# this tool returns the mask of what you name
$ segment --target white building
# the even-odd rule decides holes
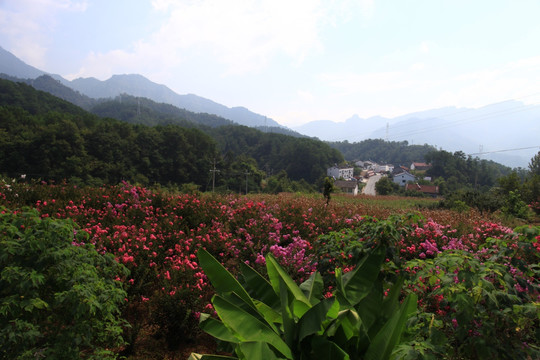
[[[415,181],[415,176],[406,171],[404,171],[397,174],[395,174],[393,179],[394,183],[395,183],[401,186],[405,186],[409,181]]]
[[[328,177],[332,177],[336,179],[342,179],[349,180],[353,178],[354,169],[352,167],[348,167],[340,166],[334,165],[336,166],[331,167],[327,169],[327,175]]]
[[[393,172],[394,168],[394,166],[392,165],[377,165],[375,169],[375,172],[381,173],[386,172]]]

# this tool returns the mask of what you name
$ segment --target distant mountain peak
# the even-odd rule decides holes
[[[165,85],[155,83],[140,74],[115,74],[104,82],[94,77],[82,78],[82,77],[69,81],[57,75],[51,75],[63,84],[76,91],[93,99],[114,98],[122,94],[127,94],[138,97],[145,97],[159,103],[166,103],[192,112],[213,114],[243,125],[254,127],[261,126],[282,127],[279,123],[269,118],[251,111],[241,106],[231,108],[194,94],[179,95]],[[26,64],[8,51],[0,47],[0,73],[23,79],[34,79],[47,73]]]
[[[24,79],[28,78],[33,79],[47,73],[27,64],[8,51],[1,47],[0,48],[0,73]]]

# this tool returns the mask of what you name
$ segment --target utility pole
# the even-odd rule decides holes
[[[214,168],[209,171],[212,172],[212,193],[214,193],[215,185],[215,173],[217,172],[221,172],[218,170],[216,170],[215,158],[214,157],[213,167]]]

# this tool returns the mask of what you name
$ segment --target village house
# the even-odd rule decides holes
[[[358,194],[359,187],[358,186],[358,182],[355,180],[336,180],[333,185],[343,193],[348,194],[355,196]]]
[[[395,166],[386,164],[384,165],[377,165],[374,172],[381,173],[393,172]]]
[[[334,165],[334,166],[327,169],[327,175],[328,177],[332,177],[335,179],[340,179],[349,180],[353,178],[354,168],[352,167],[346,166],[342,166]]]
[[[407,183],[405,187],[405,190],[418,191],[425,194],[430,196],[435,197],[439,195],[439,190],[438,186],[432,185],[424,185]]]
[[[392,172],[395,166],[387,164],[382,165],[372,161],[357,161],[356,160],[355,165],[365,170],[370,170],[376,173],[381,173]]]
[[[410,167],[411,170],[419,170],[417,171],[428,170],[431,166],[431,165],[426,163],[420,162],[413,162]]]
[[[396,173],[394,174],[393,179],[394,183],[395,183],[401,186],[405,186],[408,182],[412,182],[415,181],[415,176],[406,171],[401,171],[403,172]]]

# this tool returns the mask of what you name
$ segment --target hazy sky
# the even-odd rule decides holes
[[[164,84],[180,94],[193,93],[228,106],[244,106],[253,111],[270,117],[284,125],[293,126],[314,120],[344,121],[355,113],[362,117],[403,115],[410,112],[452,105],[477,107],[513,98],[528,103],[540,103],[540,0],[534,0],[289,0],[36,0],[0,0],[0,45],[32,66],[72,79],[78,77],[94,77],[104,80],[115,74],[138,73],[155,82]]]

